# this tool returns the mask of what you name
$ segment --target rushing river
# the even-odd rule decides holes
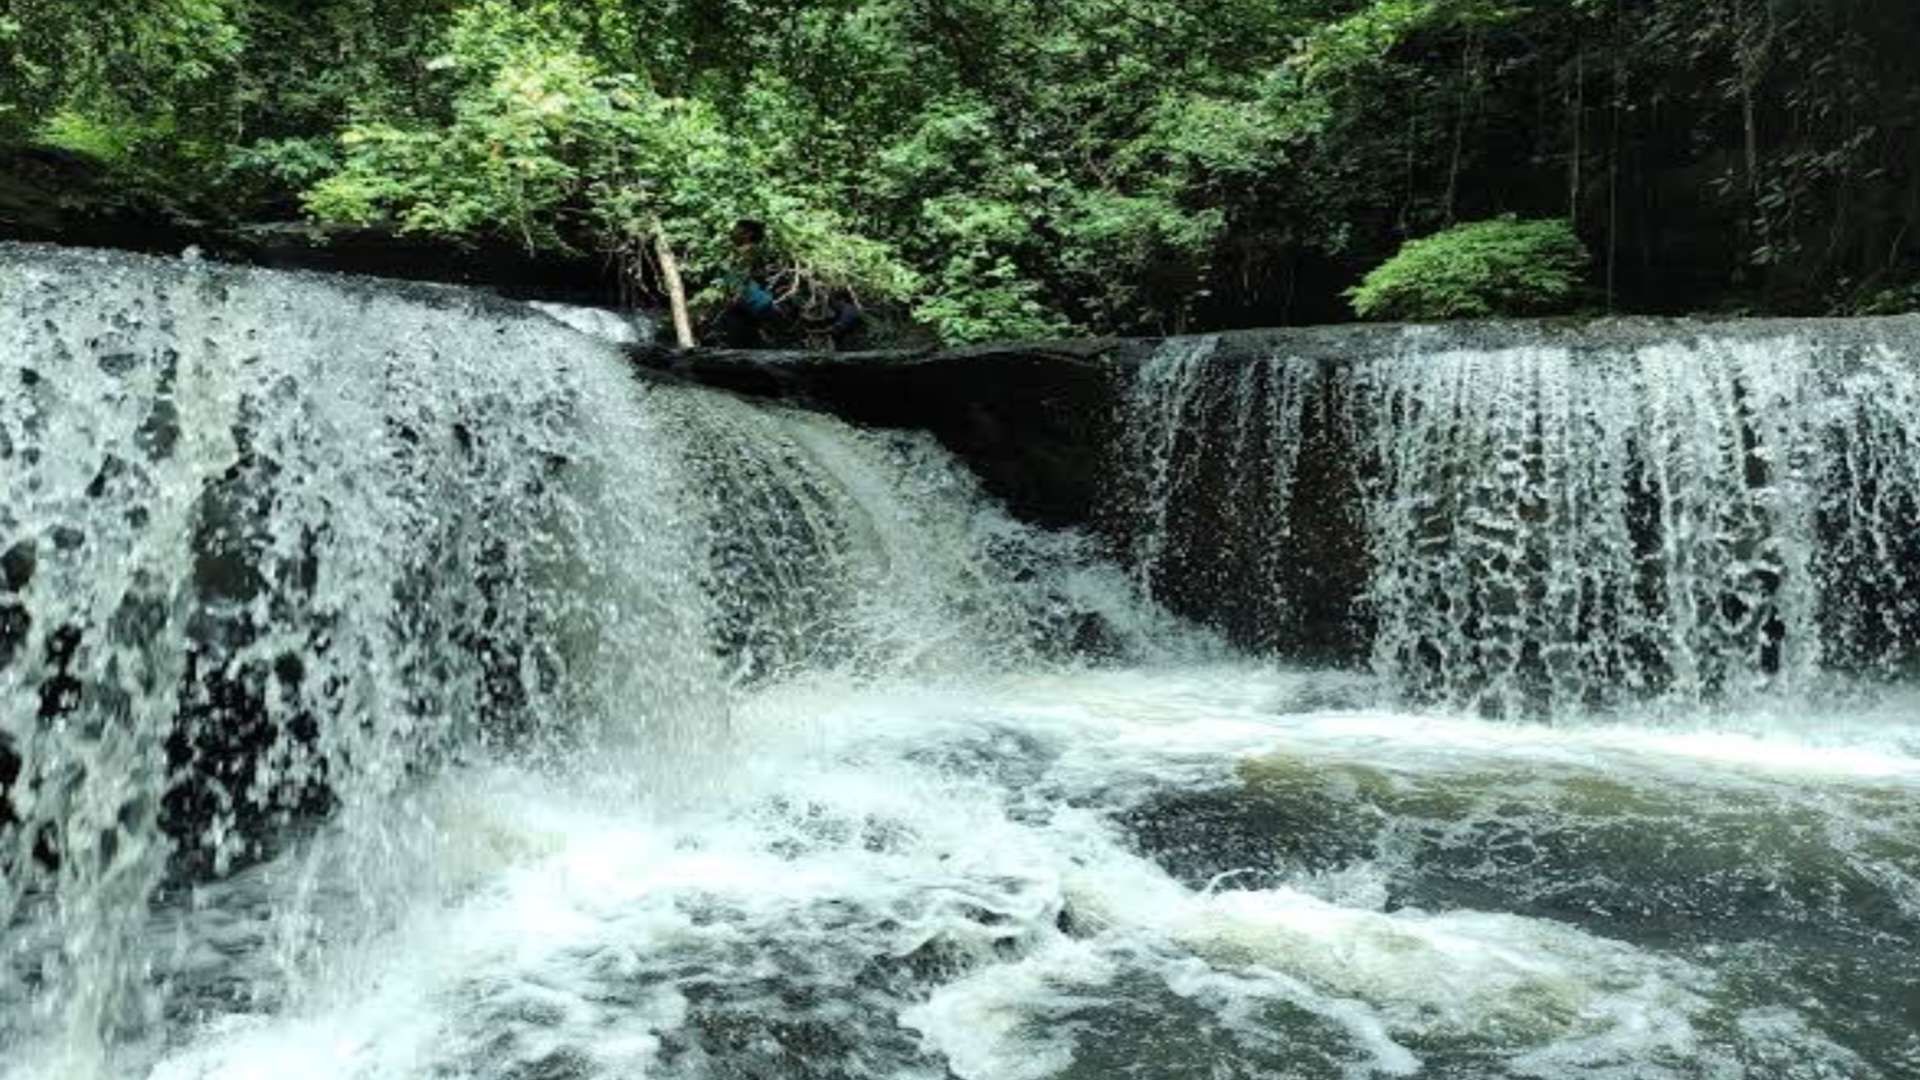
[[[1920,699],[1899,678],[1902,599],[1884,616],[1855,602],[1899,573],[1913,451],[1893,407],[1910,382],[1878,353],[1853,366],[1875,440],[1837,458],[1857,480],[1845,514],[1820,502],[1824,423],[1851,413],[1803,398],[1817,371],[1740,352],[1742,402],[1769,394],[1799,457],[1791,483],[1721,484],[1713,460],[1755,449],[1704,424],[1707,390],[1598,418],[1611,443],[1568,434],[1597,464],[1575,477],[1519,468],[1524,483],[1561,492],[1599,539],[1584,558],[1535,506],[1486,485],[1459,506],[1462,541],[1435,525],[1441,456],[1477,430],[1498,459],[1500,416],[1461,386],[1513,393],[1497,357],[1361,379],[1378,469],[1356,528],[1372,539],[1375,657],[1365,672],[1314,670],[1245,655],[1150,599],[1203,554],[1181,492],[1222,446],[1271,462],[1246,498],[1240,570],[1286,576],[1285,520],[1314,373],[1275,363],[1207,382],[1203,346],[1177,343],[1139,374],[1132,425],[1139,541],[1122,566],[1089,538],[1012,522],[933,441],[632,376],[611,349],[536,312],[467,295],[110,256],[0,248],[0,946],[0,1079],[239,1078],[1047,1080],[1326,1077],[1899,1078],[1920,1076]],[[1634,510],[1602,500],[1653,430],[1687,480],[1660,488],[1670,533],[1719,531],[1638,598],[1607,592],[1610,576],[1637,574]],[[1588,597],[1577,620],[1538,600],[1490,622],[1532,543]],[[1496,575],[1479,566],[1507,508],[1532,527]],[[1217,443],[1182,444],[1211,399]],[[1643,362],[1693,370],[1669,349]]]

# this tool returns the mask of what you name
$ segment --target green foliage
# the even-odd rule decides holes
[[[1862,290],[1838,305],[1833,314],[1877,316],[1920,313],[1920,280],[1902,284],[1886,285]]]
[[[585,134],[596,129],[619,130],[630,111],[613,100],[624,88],[602,84],[594,66],[581,55],[573,34],[500,3],[486,3],[462,11],[447,35],[448,52],[431,60],[433,68],[448,72],[455,85],[450,123],[430,124],[369,120],[350,126],[341,134],[342,167],[307,194],[307,206],[320,218],[364,225],[391,220],[404,230],[459,235],[500,231],[521,237],[530,247],[562,245],[553,215],[579,184]]]
[[[293,138],[262,139],[248,145],[230,149],[226,163],[231,176],[257,177],[263,185],[303,189],[338,171],[342,163],[335,138]]]
[[[1001,340],[1031,340],[1058,337],[1071,331],[1070,323],[1044,305],[1039,284],[1024,278],[1006,257],[956,256],[938,271],[934,290],[914,308],[915,316],[935,329],[943,340],[956,344]]]
[[[91,157],[105,164],[124,165],[132,160],[143,144],[164,136],[164,132],[129,123],[115,123],[96,116],[68,109],[57,112],[43,121],[37,134],[40,143]]]
[[[1596,243],[1607,304],[1825,310],[1898,299],[1854,299],[1855,282],[1901,282],[1920,276],[1920,80],[1900,43],[1920,39],[1920,7],[1906,0],[1700,0],[1699,3],[1619,4],[1600,0],[0,0],[0,149],[26,143],[84,153],[114,169],[114,187],[249,220],[302,214],[458,239],[496,238],[641,262],[656,229],[670,239],[707,302],[717,300],[727,227],[739,215],[767,220],[778,257],[795,281],[854,289],[950,340],[1063,333],[1160,333],[1199,325],[1345,317],[1339,293],[1361,270],[1387,260],[1400,240],[1513,208],[1526,217],[1565,217]],[[1550,285],[1521,277],[1519,307],[1468,284],[1434,303],[1517,311]],[[1683,262],[1693,293],[1661,289],[1659,275]]]
[[[1356,313],[1370,319],[1428,320],[1552,313],[1568,309],[1591,258],[1567,222],[1557,219],[1522,221],[1510,216],[1463,224],[1434,235],[1407,242],[1393,258],[1367,275],[1361,285],[1347,292]]]
[[[802,184],[779,140],[749,141],[732,132],[714,107],[698,99],[665,97],[637,75],[607,71],[592,55],[586,31],[545,11],[490,0],[459,11],[433,64],[449,79],[451,117],[437,122],[366,120],[342,132],[340,167],[309,190],[305,205],[323,220],[461,237],[493,233],[511,236],[533,249],[570,249],[582,243],[613,252],[643,253],[656,229],[688,244],[687,269],[698,279],[717,280],[725,257],[723,238],[733,220],[750,215],[772,221],[774,240],[794,271],[812,284],[852,287],[883,299],[910,293],[916,280],[882,242],[861,234],[829,202]],[[769,108],[778,108],[773,88],[756,91]]]
[[[1392,50],[1419,34],[1440,31],[1481,30],[1514,21],[1526,12],[1519,5],[1491,0],[1371,0],[1344,16],[1319,24],[1305,38],[1291,63],[1309,82],[1345,79],[1364,69],[1386,63]]]
[[[1179,313],[1204,284],[1210,254],[1226,226],[1226,212],[1220,208],[1188,209],[1179,203],[1176,192],[1162,191],[1139,195],[1094,191],[1073,193],[1057,225],[1064,241],[1058,253],[1059,275],[1072,289],[1085,320],[1097,326],[1145,330],[1155,329],[1156,317],[1167,312]]]
[[[242,0],[101,0],[95,3],[23,3],[0,18],[0,100],[20,124],[36,124],[59,110],[76,106],[87,112],[157,113],[202,106],[216,89],[213,81],[229,71],[245,46],[239,13]]]

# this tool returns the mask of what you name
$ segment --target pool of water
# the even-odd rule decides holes
[[[1545,727],[1380,709],[1359,678],[1226,664],[1165,670],[1078,671],[951,683],[786,682],[744,699],[712,760],[619,760],[603,752],[538,774],[479,765],[442,774],[392,808],[391,851],[347,863],[329,844],[355,827],[338,819],[274,862],[159,905],[151,938],[170,1013],[144,1053],[154,1078],[890,1078],[1048,1080],[1123,1077],[1907,1077],[1920,1069],[1920,715],[1904,700]],[[30,1057],[7,1080],[44,1075]]]

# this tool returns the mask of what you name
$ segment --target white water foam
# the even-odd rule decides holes
[[[1668,778],[1745,793],[1753,770],[1843,797],[1855,783],[1920,782],[1910,755],[1861,743],[1809,773],[1790,761],[1701,753],[1697,741],[1609,729],[1575,732],[1434,719],[1396,742],[1389,714],[1273,711],[1311,677],[1259,669],[1215,668],[1017,678],[960,691],[907,684],[861,689],[816,681],[761,690],[735,715],[744,768],[720,798],[697,810],[570,797],[580,783],[497,772],[446,777],[427,801],[464,863],[451,886],[337,970],[338,981],[291,1015],[213,1015],[154,1072],[157,1078],[505,1076],[545,1067],[580,1076],[703,1076],[739,1014],[791,1023],[787,1035],[761,1031],[769,1061],[798,1060],[794,1031],[807,1017],[873,1045],[871,1055],[833,1046],[826,1075],[1022,1080],[1081,1075],[1130,1016],[1191,1010],[1209,1045],[1252,1061],[1321,1061],[1302,1075],[1407,1075],[1468,1045],[1502,1075],[1681,1076],[1741,1033],[1801,1025],[1800,1046],[1826,1045],[1817,1025],[1793,1012],[1744,1017],[1729,1036],[1712,1017],[1735,1004],[1709,967],[1547,920],[1493,912],[1389,907],[1358,865],[1343,889],[1182,885],[1114,830],[1114,814],[1156,792],[1205,788],[1278,751],[1336,767],[1354,760],[1439,783],[1486,766],[1525,771],[1530,760],[1609,775],[1628,762],[1655,798]],[[1200,1045],[1127,1043],[1140,1061],[1165,1052],[1174,1076]]]

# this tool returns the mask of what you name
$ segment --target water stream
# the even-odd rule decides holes
[[[1138,374],[1126,460],[1139,522],[1131,551],[1011,521],[935,442],[634,375],[613,348],[539,312],[464,292],[0,246],[0,1078],[657,1078],[1059,1080],[1122,1077],[1913,1077],[1920,1064],[1920,699],[1903,687],[1906,546],[1914,533],[1914,384],[1892,349],[1855,351],[1843,369],[1771,344],[1652,347],[1597,368],[1554,353],[1453,353],[1335,373],[1305,360],[1223,365],[1205,338],[1175,343]],[[1326,497],[1325,447],[1360,447],[1349,479],[1373,659],[1358,669],[1309,668],[1234,647],[1156,604],[1177,587],[1219,589],[1280,648],[1314,607],[1299,501]]]

